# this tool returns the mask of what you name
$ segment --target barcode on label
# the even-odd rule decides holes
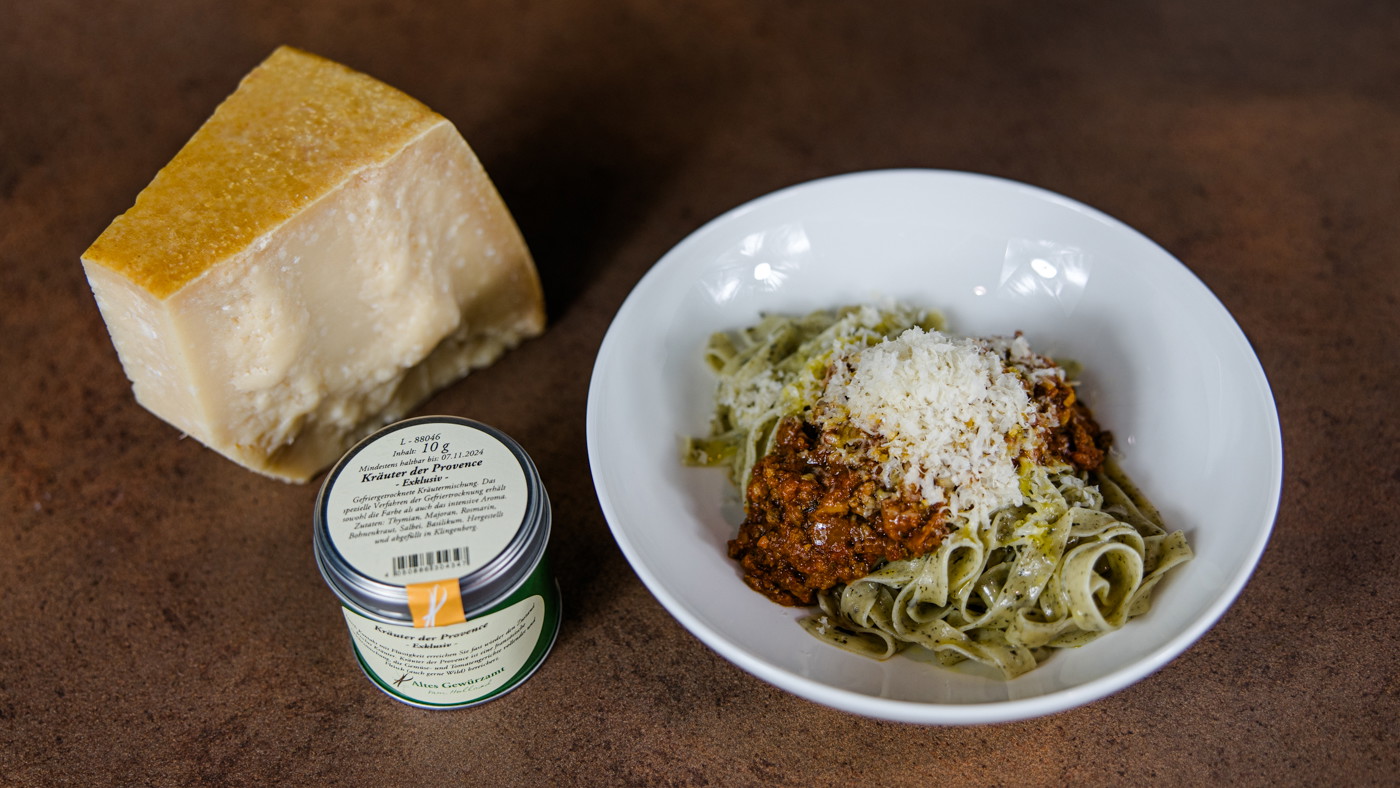
[[[410,575],[423,572],[444,570],[469,565],[469,548],[464,546],[455,548],[430,551],[391,558],[391,574],[395,576]]]

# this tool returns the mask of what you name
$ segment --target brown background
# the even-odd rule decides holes
[[[1400,685],[1396,572],[1400,557],[1396,339],[1400,339],[1400,8],[1381,2],[938,3],[579,0],[564,2],[77,2],[0,0],[0,765],[0,785],[209,784],[948,785],[1039,784],[1366,784],[1396,780]],[[1236,315],[1271,377],[1283,427],[1287,473],[1276,532],[1254,579],[1222,621],[1183,656],[1143,682],[1090,706],[1035,721],[971,728],[920,727],[855,718],[785,694],[730,666],[679,627],[638,582],[614,544],[596,503],[585,458],[584,409],[592,360],[615,309],[651,263],[707,218],[773,189],[837,172],[907,166],[970,170],[1023,180],[1089,203],[1137,227],[1183,260]],[[380,696],[353,666],[344,625],[310,558],[310,512],[317,485],[287,486],[238,469],[136,406],[77,262],[80,254],[256,62],[284,42],[358,67],[416,96],[456,122],[494,176],[538,257],[554,321],[548,334],[441,394],[422,411],[471,415],[507,430],[535,456],[556,504],[555,558],[567,608],[560,642],[537,676],[510,696],[473,710],[445,713],[411,709]]]

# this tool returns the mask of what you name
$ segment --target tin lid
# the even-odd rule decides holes
[[[409,587],[457,578],[466,617],[491,607],[523,582],[545,552],[551,521],[549,502],[533,461],[515,441],[494,427],[452,416],[426,416],[398,422],[382,429],[357,444],[332,468],[321,488],[314,513],[314,551],[321,574],[343,603],[367,617],[399,625],[414,621],[409,602]]]

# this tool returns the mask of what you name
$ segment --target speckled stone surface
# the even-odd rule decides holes
[[[1400,544],[1396,342],[1400,327],[1400,7],[1374,2],[947,3],[551,2],[196,2],[165,4],[34,0],[0,13],[0,785],[726,785],[1393,785],[1400,742]],[[592,360],[615,309],[652,262],[707,218],[770,190],[823,175],[903,165],[971,170],[1027,181],[1096,206],[1138,228],[1184,261],[1237,317],[1271,378],[1283,428],[1287,470],[1277,529],[1254,579],[1215,629],[1162,671],[1104,700],[1048,718],[976,728],[917,727],[858,718],[797,699],[734,668],[678,626],[640,584],[612,540],[589,481],[583,415]],[[372,688],[354,665],[337,607],[311,562],[310,513],[317,486],[288,486],[239,469],[151,416],[135,404],[77,261],[82,251],[258,61],[283,42],[334,58],[404,89],[456,122],[494,177],[537,255],[551,306],[550,332],[436,397],[422,411],[471,415],[505,429],[532,452],[555,502],[554,560],[567,605],[562,635],[540,673],[510,696],[466,712],[432,713],[393,703]]]

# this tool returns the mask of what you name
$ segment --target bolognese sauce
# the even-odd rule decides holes
[[[736,538],[728,543],[728,554],[742,566],[745,584],[776,602],[790,606],[814,605],[818,592],[861,579],[885,563],[931,553],[950,530],[950,512],[945,504],[927,505],[912,487],[892,491],[879,482],[879,468],[861,452],[850,452],[850,435],[822,429],[793,415],[778,423],[772,449],[753,466],[745,494],[745,519]],[[1101,467],[1112,436],[1100,429],[1089,410],[1077,401],[1072,386],[1060,378],[1046,377],[1024,384],[1044,418],[1039,426],[1046,440],[1036,442],[1048,456],[1027,457],[1041,464],[1065,462],[1084,472]]]

